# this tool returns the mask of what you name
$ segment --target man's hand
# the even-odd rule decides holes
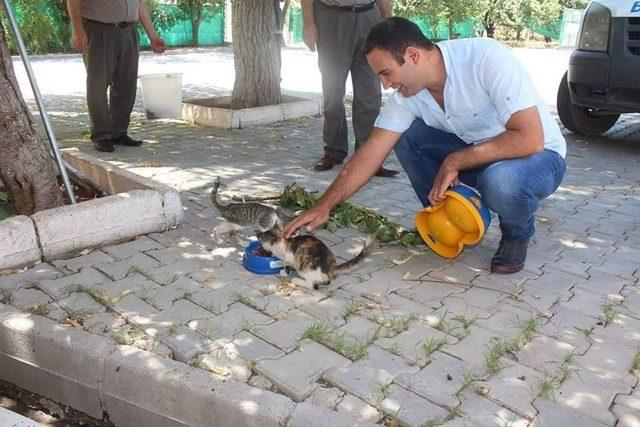
[[[86,52],[88,45],[88,38],[86,33],[83,27],[80,25],[73,28],[73,34],[72,41],[73,45],[79,52],[84,53]]]
[[[457,185],[460,183],[459,178],[459,169],[455,165],[454,157],[450,155],[445,158],[434,180],[432,188],[427,198],[432,206],[444,200],[446,194],[444,194],[451,185]]]
[[[152,51],[157,54],[160,54],[166,51],[166,44],[164,40],[158,36],[155,36],[150,39]]]
[[[303,40],[305,44],[312,52],[316,50],[318,31],[316,24],[313,22],[311,23],[305,23],[303,27]]]
[[[329,218],[330,209],[320,204],[316,204],[310,209],[298,217],[283,228],[282,234],[285,238],[289,238],[300,228],[306,225],[307,231],[311,231],[321,225],[327,222]]]

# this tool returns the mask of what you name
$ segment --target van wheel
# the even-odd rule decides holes
[[[598,136],[610,129],[616,122],[621,114],[601,115],[593,115],[591,109],[575,105],[571,103],[569,88],[567,80],[567,74],[566,71],[560,83],[557,95],[557,108],[560,119],[564,126],[569,130],[573,132],[589,136]]]

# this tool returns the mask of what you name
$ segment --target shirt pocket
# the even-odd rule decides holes
[[[496,127],[499,124],[497,116],[497,112],[493,104],[488,103],[483,105],[459,111],[451,114],[455,125],[458,130],[458,135],[462,138],[475,141],[487,138],[495,135]]]

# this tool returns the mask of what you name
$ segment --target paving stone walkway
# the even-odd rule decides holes
[[[219,220],[208,198],[214,177],[221,176],[225,198],[233,194],[260,196],[275,194],[294,181],[311,190],[324,190],[336,172],[314,173],[310,167],[321,154],[321,118],[311,118],[230,132],[168,121],[146,121],[138,111],[130,133],[150,141],[141,148],[119,148],[113,154],[95,153],[86,138],[86,116],[83,97],[59,96],[48,101],[63,146],[74,146],[127,169],[179,189],[185,212],[185,223],[173,230],[98,249],[74,258],[38,265],[19,274],[0,277],[0,296],[4,303],[51,319],[209,371],[215,379],[232,379],[281,394],[296,402],[292,425],[353,425],[358,424],[476,426],[504,425],[521,426],[640,426],[640,263],[640,115],[627,116],[604,138],[586,138],[569,135],[568,173],[560,189],[541,205],[525,271],[509,276],[492,275],[487,268],[500,236],[496,220],[480,244],[453,260],[441,259],[423,246],[412,250],[398,246],[382,246],[358,271],[335,280],[330,288],[313,292],[281,277],[253,275],[242,268],[241,248],[226,242],[213,251],[209,234]],[[410,227],[419,205],[404,174],[394,179],[374,178],[351,200]],[[366,237],[356,230],[318,231],[342,260],[351,257]],[[313,414],[309,403],[327,408],[327,414]],[[390,167],[400,167],[392,157]]]

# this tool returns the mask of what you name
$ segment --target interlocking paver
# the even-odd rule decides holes
[[[462,415],[442,424],[442,426],[451,427],[480,427],[489,426],[502,427],[506,425],[516,427],[524,427],[529,425],[529,421],[506,408],[495,403],[490,400],[479,395],[473,391],[469,390],[465,390],[459,394],[461,402],[460,409]]]
[[[640,320],[620,314],[606,327],[596,329],[594,336],[595,340],[603,339],[608,341],[612,340],[631,347],[637,347],[640,342]]]
[[[326,408],[330,409],[335,410],[340,402],[346,397],[345,393],[337,387],[325,386],[320,386],[314,389],[314,390],[305,401],[305,402],[309,403]]]
[[[453,357],[441,352],[437,352],[432,358],[430,363],[415,374],[405,374],[396,379],[396,383],[433,402],[452,408],[456,407],[460,402],[456,394],[462,387],[466,380],[465,374],[471,375],[465,363]]]
[[[540,332],[555,338],[561,341],[569,343],[575,346],[577,353],[582,354],[589,347],[590,343],[587,336],[587,332],[591,331],[596,325],[598,320],[567,307],[563,302],[553,307],[554,315],[548,322],[538,328]]]
[[[610,304],[614,307],[618,305],[622,302],[623,298],[620,294],[609,294],[605,296],[578,289],[573,289],[573,297],[567,302],[562,305],[588,316],[600,319],[604,316],[604,307]]]
[[[94,265],[94,267],[102,272],[113,280],[119,280],[124,278],[131,274],[144,270],[152,268],[156,268],[161,266],[160,262],[142,253],[135,253],[131,257],[117,261],[103,264]]]
[[[521,350],[517,353],[517,358],[520,363],[544,373],[554,374],[574,351],[575,347],[573,345],[542,335],[534,336],[531,341],[524,345]]]
[[[624,427],[634,427],[640,425],[640,388],[636,387],[634,391],[631,395],[618,395],[616,398],[615,403],[612,409],[613,414],[619,419],[617,426]]]
[[[436,329],[422,322],[415,322],[408,329],[393,337],[389,338],[381,338],[376,341],[377,345],[390,351],[400,354],[408,360],[421,366],[426,364],[430,356],[429,352],[434,352],[437,348],[447,344],[456,344],[457,338]]]
[[[219,347],[220,345],[208,339],[191,329],[184,326],[180,326],[174,331],[162,336],[160,340],[172,350],[173,358],[178,361],[182,362],[186,362],[190,360],[194,357],[199,354],[210,352]]]
[[[360,398],[371,405],[376,406],[385,398],[386,390],[393,381],[393,375],[383,369],[374,368],[370,366],[353,364],[353,365],[346,367],[328,369],[321,378],[329,383],[347,392]]]
[[[509,362],[503,361],[501,366],[507,366],[486,382],[478,382],[478,386],[486,388],[486,396],[495,402],[497,402],[517,413],[532,419],[536,416],[537,410],[533,407],[531,403],[540,391],[540,383],[545,379],[544,375],[526,366]]]
[[[67,296],[79,287],[84,287],[86,288],[111,281],[104,275],[93,268],[85,268],[79,273],[69,275],[55,279],[46,279],[39,282],[38,287],[48,294],[56,298],[62,298]]]
[[[113,258],[101,251],[94,251],[86,255],[68,259],[58,260],[52,261],[52,264],[60,270],[67,270],[73,272],[77,272],[86,267],[98,264],[113,262]]]
[[[627,394],[631,391],[631,387],[617,381],[607,379],[599,375],[586,370],[581,370],[579,375],[573,375],[560,386],[556,391],[555,395],[558,403],[568,407],[585,415],[610,425],[614,424],[615,418],[609,410],[611,404],[617,394]]]
[[[304,344],[298,349],[276,360],[264,360],[257,363],[255,367],[256,371],[269,379],[295,401],[302,401],[310,394],[317,385],[316,380],[327,370],[333,367],[346,366],[350,364],[349,360],[315,342]]]
[[[432,424],[437,424],[442,423],[449,413],[442,408],[399,386],[395,385],[391,385],[384,400],[380,404],[380,409],[387,415],[399,421],[400,425],[415,427]]]
[[[635,349],[615,342],[596,340],[590,347],[584,355],[574,358],[572,361],[575,365],[593,372],[605,378],[619,381],[633,387],[637,383],[638,379],[631,374],[630,371],[634,361]]]
[[[14,306],[23,309],[30,310],[38,306],[44,306],[52,302],[52,299],[46,294],[40,290],[31,288],[32,289],[21,289],[12,293],[9,303]]]
[[[285,355],[283,351],[261,339],[245,331],[235,335],[235,339],[230,343],[225,346],[225,349],[238,354],[242,357],[247,360],[275,359]]]
[[[106,246],[101,250],[114,258],[122,260],[136,255],[141,252],[156,249],[160,249],[164,246],[147,236],[139,236],[139,237],[129,242],[116,245]]]
[[[345,395],[336,408],[337,411],[349,415],[354,419],[365,422],[376,423],[382,419],[382,414],[375,408],[358,398],[350,395]]]
[[[588,427],[600,427],[608,425],[573,410],[569,407],[547,399],[539,399],[534,402],[534,406],[538,409],[539,415],[531,426],[536,427],[568,426],[572,425]]]
[[[220,315],[189,321],[188,326],[193,329],[217,342],[225,344],[234,341],[236,334],[246,329],[251,329],[273,323],[273,319],[241,303],[235,303],[230,306],[229,310]]]
[[[24,272],[16,274],[0,276],[0,294],[7,294],[22,287],[27,287],[32,284],[49,279],[56,279],[63,274],[48,264],[42,263],[40,264],[25,270]]]
[[[443,351],[464,361],[469,364],[469,369],[474,370],[484,365],[485,360],[485,356],[488,351],[488,344],[494,339],[501,338],[501,335],[487,330],[477,326],[473,326],[469,329],[469,333],[465,337],[455,344],[442,346]]]

